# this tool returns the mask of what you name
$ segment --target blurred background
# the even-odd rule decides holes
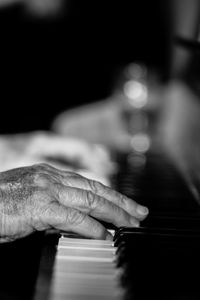
[[[0,98],[1,104],[0,133],[10,133],[25,132],[35,130],[49,130],[54,117],[66,109],[107,98],[112,94],[118,83],[123,70],[128,63],[135,61],[143,62],[147,67],[153,68],[162,80],[166,80],[168,76],[169,59],[170,53],[169,46],[171,19],[169,19],[169,0],[166,6],[162,0],[147,1],[143,0],[108,1],[102,0],[91,1],[69,0],[55,2],[27,0],[27,5],[16,0],[15,4],[3,7],[0,11]],[[47,9],[45,3],[49,3]]]

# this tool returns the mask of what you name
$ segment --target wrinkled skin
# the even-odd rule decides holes
[[[136,202],[107,187],[96,181],[89,180],[75,173],[60,170],[46,164],[38,164],[27,167],[19,168],[0,173],[0,230],[1,242],[11,241],[29,234],[35,231],[40,231],[52,228],[73,232],[92,238],[111,239],[111,237],[107,231],[95,218],[110,222],[117,226],[139,226],[139,222],[145,218],[148,212],[146,208],[137,204]]]

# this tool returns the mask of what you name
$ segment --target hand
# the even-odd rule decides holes
[[[137,204],[136,202],[105,186],[98,182],[87,179],[75,173],[60,170],[45,164],[38,164],[27,167],[15,169],[0,173],[0,230],[1,242],[11,241],[29,234],[36,230],[40,231],[52,228],[73,232],[92,238],[103,239],[110,239],[111,237],[104,227],[97,221],[93,217],[113,224],[117,226],[126,226],[130,227],[139,226],[139,222],[145,218],[148,212],[146,208]]]
[[[127,125],[127,121],[125,118],[125,113],[131,109],[127,103],[126,99],[120,97],[115,94],[113,97],[91,104],[86,105],[73,109],[68,110],[60,114],[54,121],[52,125],[53,130],[58,133],[68,137],[76,137],[85,140],[89,142],[102,144],[107,146],[111,148],[117,149],[121,151],[127,151],[131,146],[131,141],[132,135],[128,132]]]
[[[40,131],[26,134],[6,135],[0,136],[0,150],[1,154],[0,159],[0,171],[1,171],[43,162],[50,163],[59,168],[65,168],[69,170],[78,172],[82,171],[87,172],[99,180],[105,179],[115,171],[115,166],[111,159],[108,151],[102,146],[88,143],[82,140],[64,137],[48,132]],[[105,180],[102,182],[107,183],[107,181]]]

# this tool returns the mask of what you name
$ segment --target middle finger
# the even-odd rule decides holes
[[[55,195],[58,201],[63,205],[67,207],[75,208],[96,218],[104,221],[109,222],[119,227],[123,226],[130,227],[139,227],[139,221],[135,217],[131,215],[123,209],[115,204],[102,197],[93,193],[93,192],[72,187],[67,187],[63,185],[57,184],[56,186],[56,190],[54,190]]]

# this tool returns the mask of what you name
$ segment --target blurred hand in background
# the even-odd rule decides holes
[[[115,149],[123,150],[127,150],[130,146],[130,141],[131,137],[127,130],[127,121],[124,117],[124,114],[127,110],[126,103],[121,99],[117,99],[117,97],[112,97],[95,103],[86,105],[73,109],[65,111],[56,117],[52,125],[52,130],[64,136],[75,137],[80,139],[85,140],[91,143],[99,143]]]
[[[48,132],[40,131],[38,132],[24,133],[20,134],[4,135],[0,136],[0,171],[3,171],[32,164],[45,162],[60,168],[78,172],[83,175],[93,179],[99,180],[105,184],[109,184],[109,176],[115,171],[115,166],[111,159],[109,152],[107,151],[105,147],[95,144],[91,144],[85,141],[73,138],[64,137]]]

